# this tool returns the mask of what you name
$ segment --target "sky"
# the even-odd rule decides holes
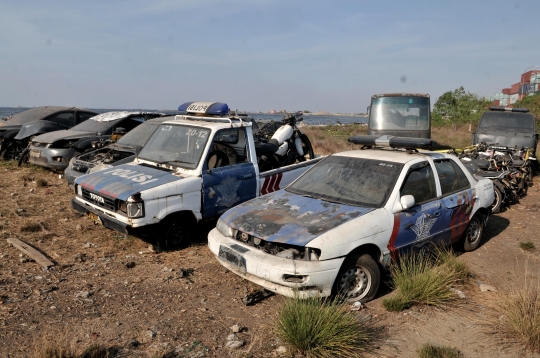
[[[429,93],[433,105],[439,96],[460,87],[479,96],[490,96],[519,81],[521,73],[540,65],[540,0],[488,0],[330,1],[306,0],[152,0],[95,0],[91,1],[65,0],[1,0],[0,5],[0,107],[58,105],[94,108],[175,109],[182,103],[192,101],[226,102],[230,108],[248,111],[301,110],[353,113],[365,112],[373,94],[396,92]]]

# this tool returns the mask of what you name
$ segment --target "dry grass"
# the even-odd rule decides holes
[[[37,232],[41,231],[41,227],[39,224],[35,223],[29,223],[21,226],[20,227],[20,231],[23,232]]]
[[[315,153],[321,155],[327,155],[343,151],[360,148],[346,141],[350,136],[367,134],[367,126],[358,124],[351,124],[349,125],[304,126],[300,129],[309,137],[314,149]],[[432,128],[432,138],[437,141],[440,145],[456,148],[460,148],[471,145],[472,141],[472,133],[469,129],[468,125],[449,125],[447,126],[441,126]]]
[[[435,345],[426,343],[419,347],[416,351],[418,358],[460,358],[464,356],[455,348],[447,346],[439,345]]]
[[[33,346],[33,351],[32,358],[77,358],[78,356],[75,349],[71,345],[67,336],[63,333],[56,334],[48,333],[35,340]]]
[[[540,351],[540,296],[537,289],[533,288],[526,284],[524,288],[520,289],[516,288],[512,288],[498,295],[497,308],[503,315],[502,320],[502,330],[524,345],[528,349],[536,352]]]
[[[472,275],[466,264],[454,256],[450,250],[437,249],[421,253],[403,257],[390,268],[392,279],[392,285],[397,293],[392,297],[383,299],[382,304],[388,311],[400,311],[418,304],[436,306],[457,302],[460,297],[448,288],[466,284]]]

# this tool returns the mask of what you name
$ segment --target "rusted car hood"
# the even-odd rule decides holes
[[[235,229],[263,239],[267,241],[303,246],[317,237],[342,224],[366,214],[376,209],[333,203],[286,192],[285,189],[274,193],[257,198],[242,204],[224,213],[221,219],[227,224]]]

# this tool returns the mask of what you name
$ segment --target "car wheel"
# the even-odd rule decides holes
[[[163,227],[158,240],[158,245],[159,249],[164,250],[172,250],[181,248],[187,246],[190,240],[191,231],[189,226],[190,224],[181,219],[174,220],[170,220],[162,225]]]
[[[463,247],[466,252],[474,251],[480,245],[482,236],[483,230],[482,216],[479,214],[475,214],[469,222],[463,236]]]
[[[503,198],[502,193],[498,187],[494,185],[494,200],[492,204],[491,209],[492,213],[497,213],[500,211],[502,204]]]
[[[18,167],[24,166],[24,165],[28,164],[29,158],[29,150],[27,147],[22,153],[19,158],[18,161]]]
[[[360,253],[348,257],[344,262],[336,278],[334,285],[334,292],[338,295],[342,295],[347,302],[353,302],[358,301],[363,303],[374,299],[378,291],[380,285],[381,277],[379,266],[370,255]]]
[[[4,161],[14,160],[18,160],[21,154],[21,152],[27,147],[11,142],[6,147],[3,151],[2,150],[1,156]]]

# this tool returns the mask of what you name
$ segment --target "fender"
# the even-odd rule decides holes
[[[19,133],[19,129],[15,129],[17,130],[8,130],[1,134],[1,138],[2,137],[6,139],[12,139]]]

